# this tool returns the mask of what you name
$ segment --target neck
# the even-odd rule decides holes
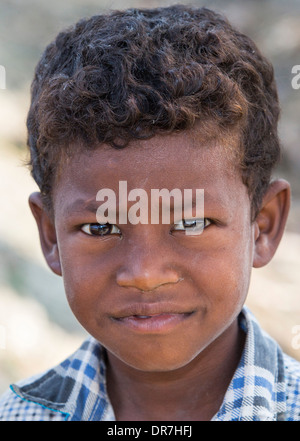
[[[210,420],[219,409],[226,391],[239,362],[244,344],[244,333],[239,330],[237,320],[219,337],[184,367],[168,372],[143,372],[128,366],[112,354],[108,352],[107,375],[107,389],[117,420],[185,421],[190,420]]]

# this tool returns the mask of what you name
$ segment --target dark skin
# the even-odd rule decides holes
[[[101,146],[88,154],[83,153],[70,160],[54,187],[53,198],[53,213],[49,214],[44,209],[39,192],[30,195],[30,206],[38,225],[43,252],[50,268],[64,279],[66,294],[71,308],[78,320],[107,349],[107,387],[117,420],[210,420],[218,410],[239,361],[244,344],[244,335],[238,326],[237,318],[246,299],[252,267],[260,267],[267,264],[275,253],[283,233],[289,209],[290,187],[285,180],[276,180],[269,187],[256,220],[251,223],[251,206],[247,190],[235,165],[231,150],[228,146],[233,140],[207,144],[199,138],[196,129],[187,132],[155,137],[149,140],[132,142],[125,150],[118,151],[108,146]],[[151,188],[204,189],[206,225],[203,234],[189,237],[176,223],[160,224],[117,225],[115,230],[102,237],[94,236],[88,225],[96,222],[96,194],[100,188],[111,188],[118,194],[118,185],[121,180],[127,180],[128,189],[143,188],[150,194]],[[145,319],[151,324],[144,327]]]

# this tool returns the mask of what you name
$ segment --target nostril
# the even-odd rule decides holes
[[[183,278],[178,278],[178,280],[174,282],[172,281],[173,282],[168,282],[160,283],[153,287],[150,288],[152,289],[141,289],[139,290],[143,292],[152,291],[163,285],[171,284],[175,284],[185,279]]]
[[[143,292],[152,291],[156,289],[161,286],[171,284],[176,284],[184,279],[178,276],[176,272],[172,270],[166,271],[162,271],[158,273],[150,271],[146,271],[142,273],[135,271],[132,269],[128,269],[119,273],[116,280],[118,285],[124,287],[133,287]]]

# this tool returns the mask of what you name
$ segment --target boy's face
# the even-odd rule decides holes
[[[254,238],[254,227],[250,220],[250,203],[247,191],[238,172],[233,166],[228,146],[220,145],[209,146],[197,141],[194,131],[161,137],[157,136],[147,141],[136,142],[121,151],[106,146],[72,159],[64,169],[54,193],[54,214],[55,228],[49,240],[57,241],[57,249],[53,248],[53,253],[59,253],[59,259],[52,267],[56,273],[62,273],[69,304],[80,323],[115,356],[126,364],[145,371],[166,371],[185,366],[217,338],[224,339],[224,345],[236,327],[236,318],[242,307],[247,293],[253,260]],[[209,220],[202,234],[193,236],[172,228],[172,224],[134,224],[117,225],[121,233],[116,229],[103,237],[89,234],[88,226],[82,229],[83,225],[97,223],[95,210],[101,205],[96,200],[96,193],[103,188],[113,189],[118,199],[119,181],[127,181],[128,192],[132,189],[141,188],[146,190],[150,200],[151,189],[194,189],[204,189],[205,218]],[[135,202],[128,202],[129,208]]]

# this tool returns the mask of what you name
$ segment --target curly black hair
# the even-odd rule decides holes
[[[169,7],[150,9],[131,9],[123,11],[116,11],[82,20],[69,29],[62,31],[46,49],[37,65],[31,89],[32,97],[27,122],[31,172],[41,191],[46,205],[51,207],[51,193],[63,156],[75,154],[74,142],[80,140],[85,149],[99,148],[99,143],[108,143],[115,148],[124,148],[132,139],[146,139],[158,134],[170,133],[190,129],[198,122],[213,121],[219,133],[238,129],[240,134],[241,161],[240,166],[242,179],[248,190],[251,200],[254,219],[259,209],[262,198],[269,184],[272,171],[280,156],[280,145],[277,132],[279,109],[277,92],[272,65],[260,52],[251,39],[232,27],[225,17],[209,9],[174,5]]]

